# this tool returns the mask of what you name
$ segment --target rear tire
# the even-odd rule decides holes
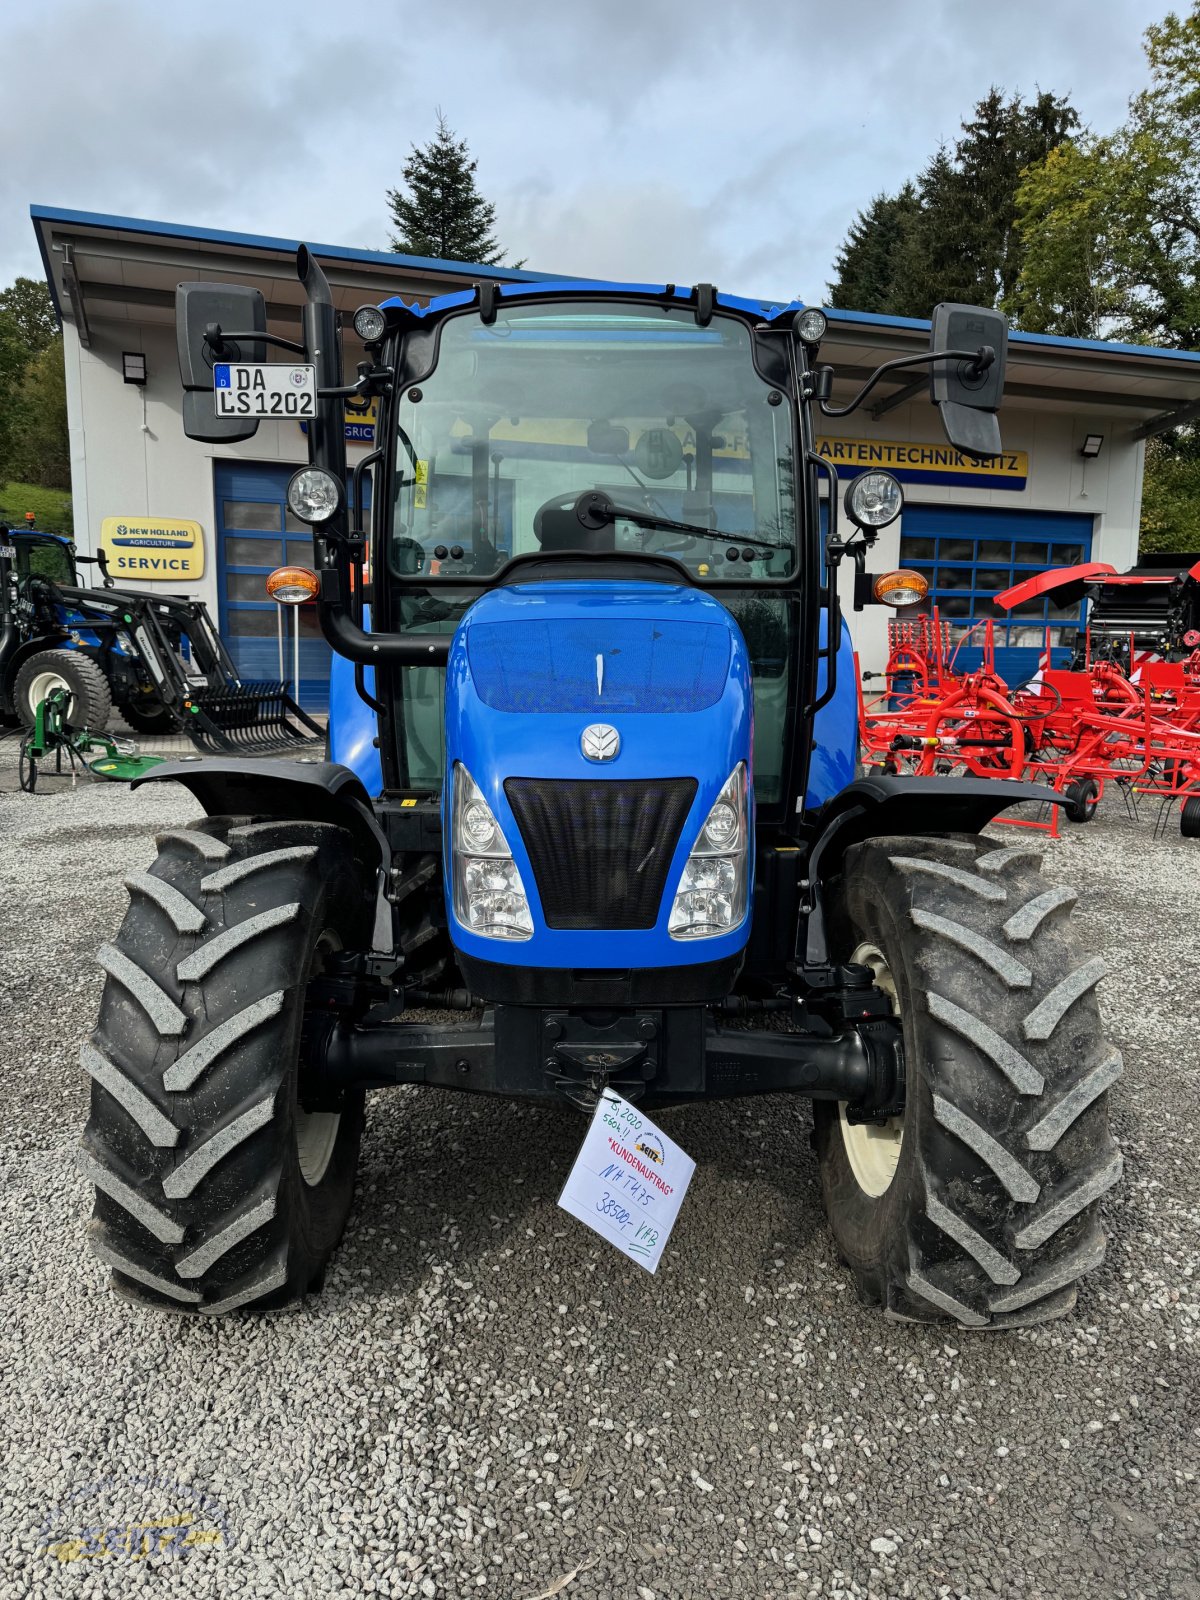
[[[71,728],[99,732],[106,728],[112,709],[110,686],[102,671],[91,658],[76,651],[62,650],[39,651],[23,662],[15,677],[14,696],[17,714],[24,726],[33,727],[38,706],[54,688],[68,688],[70,699],[65,719]]]
[[[1200,838],[1200,795],[1193,795],[1186,799],[1181,807],[1180,818],[1180,831],[1182,836],[1186,838]]]
[[[179,722],[172,710],[159,702],[150,700],[120,706],[120,715],[134,731],[149,736],[170,734],[178,728]]]
[[[209,819],[192,828],[163,834],[152,870],[126,879],[132,902],[115,944],[99,952],[107,974],[97,1029],[80,1056],[93,1081],[91,1111],[78,1162],[97,1187],[90,1241],[124,1295],[166,1310],[213,1313],[284,1306],[318,1285],[350,1210],[363,1118],[362,1091],[346,1093],[338,1112],[304,1110],[300,1058],[306,989],[329,950],[362,947],[369,908],[346,832],[328,824]]]
[[[996,1329],[1045,1321],[1072,1309],[1078,1278],[1099,1265],[1106,1247],[1098,1215],[1099,1198],[1121,1177],[1121,1157],[1107,1130],[1107,1090],[1121,1072],[1121,1057],[1102,1037],[1094,990],[1104,963],[1081,958],[1068,918],[1075,894],[1042,880],[1036,852],[966,837],[877,839],[848,849],[841,881],[830,886],[831,935],[837,960],[874,949],[885,961],[904,1025],[908,1097],[893,1176],[871,1183],[872,1168],[844,1130],[844,1110],[825,1102],[814,1108],[823,1199],[833,1235],[863,1298],[898,1319]]]

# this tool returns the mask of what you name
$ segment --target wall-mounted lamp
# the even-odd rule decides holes
[[[1084,440],[1079,453],[1086,460],[1094,460],[1101,452],[1105,437],[1101,434],[1087,434]]]
[[[123,352],[122,357],[124,382],[141,386],[145,385],[147,381],[146,359],[144,353]]]

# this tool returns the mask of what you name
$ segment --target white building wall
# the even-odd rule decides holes
[[[297,422],[262,422],[254,438],[237,444],[206,444],[188,439],[183,432],[180,383],[174,329],[130,323],[116,334],[110,324],[94,328],[92,349],[82,349],[73,323],[64,323],[76,548],[83,554],[95,554],[104,517],[147,516],[196,520],[203,530],[205,555],[204,577],[195,583],[139,584],[122,577],[125,587],[188,593],[205,601],[217,619],[217,547],[214,462],[219,459],[302,465],[307,459],[307,443]],[[148,378],[144,386],[125,384],[122,374],[122,351],[137,351],[145,354]],[[348,445],[351,464],[367,451],[365,446]]]

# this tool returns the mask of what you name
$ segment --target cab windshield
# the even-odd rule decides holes
[[[597,301],[502,305],[494,323],[484,324],[475,312],[450,317],[442,327],[436,369],[397,402],[396,503],[387,557],[396,578],[487,577],[516,554],[581,550],[603,555],[636,552],[669,556],[706,583],[778,584],[793,574],[796,557],[793,445],[789,405],[755,370],[750,329],[743,321],[718,314],[702,328],[690,309],[658,309]],[[589,529],[576,513],[576,501],[592,490],[607,495],[613,514]]]
[[[17,570],[19,578],[40,577],[59,584],[74,585],[77,579],[69,546],[56,539],[35,535],[25,535],[16,538]]]

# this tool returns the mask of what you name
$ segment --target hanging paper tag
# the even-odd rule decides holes
[[[598,1103],[582,1146],[560,1196],[559,1205],[653,1274],[658,1264],[696,1166],[694,1162],[650,1120],[613,1091],[606,1091]]]

